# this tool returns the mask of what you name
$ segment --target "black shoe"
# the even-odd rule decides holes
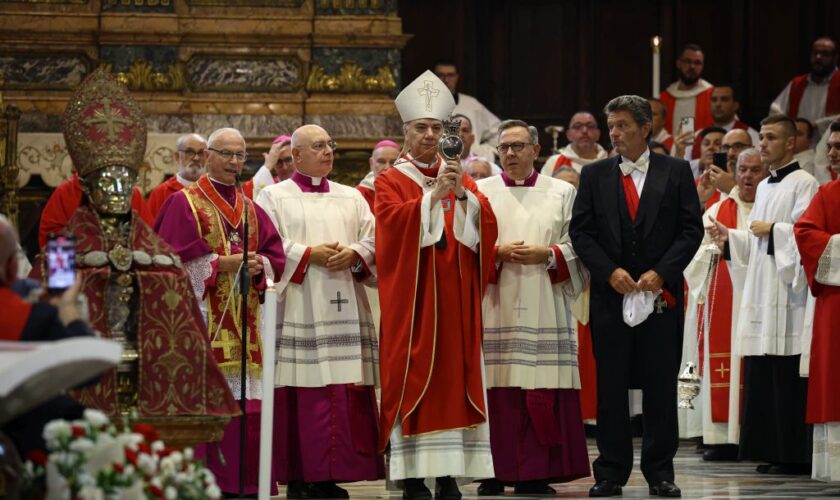
[[[738,461],[738,445],[712,445],[704,452],[702,457],[704,461]]]
[[[306,499],[317,498],[313,493],[310,483],[306,483],[302,481],[290,481],[287,486],[287,492],[286,499]]]
[[[601,497],[622,496],[622,487],[618,483],[608,480],[599,480],[589,491],[589,497]]]
[[[772,466],[773,468],[774,464],[761,464],[756,467],[756,472],[762,474],[767,474],[771,468]]]
[[[477,492],[479,496],[496,496],[504,494],[504,484],[496,479],[487,479],[481,481],[481,484],[477,487]]]
[[[436,478],[435,499],[444,500],[459,500],[463,497],[459,490],[455,479],[450,476],[445,476]]]
[[[767,471],[768,474],[785,475],[810,475],[811,471],[811,466],[807,464],[772,464]]]
[[[556,495],[556,490],[550,486],[549,487],[548,481],[542,480],[534,480],[530,481],[516,482],[514,490],[514,494],[541,495]]]
[[[403,493],[402,498],[405,500],[428,500],[432,498],[431,491],[424,485],[424,479],[410,478],[403,480]]]
[[[673,482],[669,481],[662,481],[656,485],[649,485],[649,494],[653,496],[668,497],[676,498],[677,497],[681,497],[681,492],[680,488],[676,486]]]
[[[349,493],[344,489],[338,486],[335,482],[329,481],[319,482],[311,484],[310,490],[311,496],[308,498],[335,499],[349,499]]]

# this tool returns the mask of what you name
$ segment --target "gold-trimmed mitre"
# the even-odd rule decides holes
[[[82,177],[100,169],[112,166],[124,166],[138,172],[142,163],[146,149],[147,131],[144,114],[125,86],[117,81],[108,71],[101,67],[90,74],[76,90],[69,102],[62,118],[62,128],[67,148],[77,172]]]

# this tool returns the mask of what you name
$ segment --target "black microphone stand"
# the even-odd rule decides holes
[[[240,424],[239,476],[238,493],[240,498],[244,498],[244,477],[245,473],[247,424],[246,411],[246,393],[248,334],[247,309],[250,280],[248,265],[249,228],[248,207],[248,200],[242,189],[239,174],[236,178],[237,194],[242,196],[244,205],[244,218],[242,239],[243,243],[243,257],[239,283],[240,299],[240,309],[241,353],[240,360],[241,364],[240,375],[240,410],[242,414]]]

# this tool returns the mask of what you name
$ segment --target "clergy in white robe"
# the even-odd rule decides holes
[[[563,167],[571,167],[579,174],[584,166],[599,160],[605,159],[608,155],[607,151],[598,143],[600,136],[600,130],[596,119],[592,113],[587,111],[579,111],[571,117],[566,133],[566,137],[569,142],[567,146],[561,149],[559,153],[549,157],[541,168],[540,173],[544,175],[560,178]]]
[[[686,410],[701,421],[703,443],[709,447],[703,454],[704,460],[736,460],[740,426],[741,358],[733,353],[731,348],[741,301],[741,288],[733,287],[729,269],[711,235],[707,233],[697,253],[684,272],[688,288],[687,316],[693,319],[684,324],[684,345],[691,343],[699,346],[703,353],[697,352],[689,361],[699,362],[702,383],[699,405],[695,401],[695,410]],[[731,229],[746,230],[759,182],[768,175],[766,166],[762,163],[758,149],[749,148],[740,154],[736,166],[736,187],[732,188],[727,198],[712,205],[704,215],[705,225],[712,226],[714,219]]]
[[[291,143],[295,170],[291,178],[263,189],[257,199],[283,238],[288,263],[280,280],[283,291],[278,304],[276,385],[280,388],[277,397],[275,448],[283,450],[283,457],[275,467],[280,482],[288,483],[288,498],[347,498],[347,493],[335,483],[384,478],[384,464],[376,449],[378,431],[375,387],[378,382],[378,346],[371,313],[362,282],[374,277],[374,220],[367,202],[357,189],[326,180],[333,164],[335,144],[323,128],[307,124],[294,132]]]
[[[538,174],[532,166],[539,152],[537,129],[519,120],[507,120],[500,125],[499,150],[505,171],[500,175],[478,181],[477,186],[488,199],[496,215],[499,231],[496,247],[496,269],[483,299],[484,345],[491,443],[496,481],[483,482],[479,494],[501,494],[505,484],[513,485],[517,494],[555,494],[549,483],[570,481],[590,474],[579,398],[580,380],[577,363],[577,345],[572,324],[571,304],[587,285],[587,272],[572,248],[568,232],[575,192],[572,184]]]
[[[707,81],[701,78],[704,66],[704,54],[701,47],[695,44],[686,44],[680,52],[676,62],[676,66],[678,70],[678,79],[661,92],[659,97],[668,112],[665,121],[665,129],[676,137],[682,132],[681,122],[684,117],[691,117],[694,121],[694,130],[699,131],[714,124],[711,112],[711,94],[714,87]]]
[[[744,377],[743,412],[739,454],[740,459],[769,462],[758,467],[758,472],[783,473],[806,473],[810,471],[811,453],[811,434],[805,423],[807,381],[799,377],[807,286],[793,234],[793,225],[806,209],[818,187],[816,180],[793,161],[793,144],[796,131],[794,121],[782,115],[775,115],[762,120],[760,148],[762,160],[769,165],[770,176],[759,184],[748,230],[731,230],[718,223],[714,230],[719,240],[728,239],[723,249],[725,257],[735,266],[747,265],[744,282],[733,282],[733,288],[743,288],[743,294],[733,349],[735,354],[744,357]]]

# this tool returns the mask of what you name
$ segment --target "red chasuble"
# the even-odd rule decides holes
[[[799,251],[811,292],[816,298],[813,323],[806,421],[810,424],[816,424],[840,421],[840,399],[837,388],[840,372],[837,362],[840,357],[840,337],[837,332],[840,321],[840,287],[825,285],[815,281],[819,262],[832,236],[840,233],[840,220],[837,216],[840,211],[840,180],[835,180],[821,187],[808,208],[794,226],[795,235]]]
[[[704,331],[706,320],[705,316],[706,304],[699,304],[697,317],[698,325],[699,362],[701,374],[704,366],[705,353],[703,336],[708,334],[709,344],[710,387],[712,421],[716,423],[728,423],[731,358],[732,310],[733,295],[732,284],[726,261],[719,258],[711,279],[707,300],[710,313],[708,332]],[[716,219],[727,228],[737,229],[738,205],[731,197],[721,203]]]
[[[135,217],[132,221],[129,238],[130,250],[144,252],[154,259],[144,264],[132,259],[127,276],[132,275],[138,291],[137,310],[137,349],[139,356],[138,409],[140,416],[156,416],[237,415],[239,410],[226,381],[211,355],[203,319],[195,301],[188,274],[181,266],[160,264],[158,256],[177,258],[173,249],[166,243],[143,221]],[[82,290],[88,300],[90,324],[106,338],[111,338],[105,295],[113,270],[108,260],[97,266],[85,264],[83,260],[76,265],[82,276]],[[119,255],[108,243],[102,231],[97,214],[83,205],[67,223],[66,230],[75,236],[77,258],[95,252]],[[107,371],[95,386],[77,391],[75,395],[83,405],[101,410],[112,417],[120,414],[117,396],[117,368]],[[39,278],[47,274],[42,260],[33,270],[33,277]]]
[[[375,190],[358,184],[355,188],[360,191],[364,198],[370,206],[371,212],[375,214],[374,207],[375,194]]]
[[[50,197],[42,212],[39,229],[39,247],[42,248],[46,245],[48,234],[61,232],[65,227],[70,219],[81,204],[83,193],[81,184],[78,174],[74,173],[70,179],[63,182],[58,186]],[[142,193],[135,187],[132,198],[132,209],[149,225],[153,224],[154,219],[148,211],[143,199]]]
[[[421,201],[423,194],[421,187],[398,169],[391,168],[376,179],[376,256],[381,307],[380,362],[382,392],[379,448],[385,450],[393,427],[399,417],[403,436],[412,436],[437,431],[467,428],[487,421],[482,379],[481,350],[482,340],[481,297],[494,265],[492,255],[497,233],[496,221],[488,200],[480,194],[471,178],[463,175],[463,186],[477,196],[481,205],[478,227],[480,236],[479,255],[455,239],[453,224],[455,198],[453,194],[441,201],[444,209],[444,248],[439,244],[421,248]],[[436,167],[421,170],[427,177],[436,177]]]
[[[156,219],[164,202],[170,195],[183,189],[184,185],[179,182],[176,176],[173,176],[153,189],[148,198],[146,204],[153,221]]]

